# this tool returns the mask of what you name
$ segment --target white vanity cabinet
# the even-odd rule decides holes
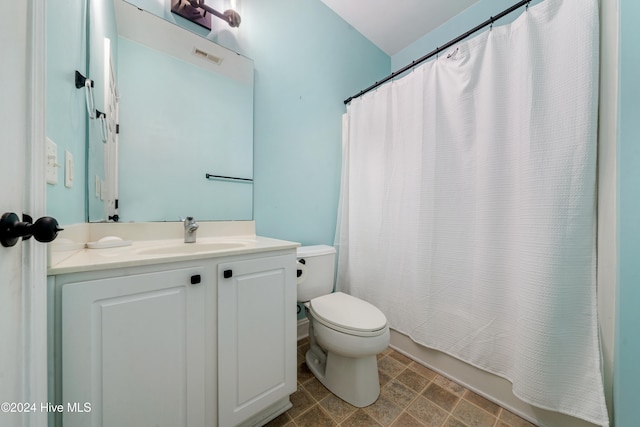
[[[218,264],[218,376],[219,426],[234,426],[250,420],[254,415],[270,408],[272,412],[279,412],[290,407],[288,396],[296,390],[296,302],[295,259],[291,255],[223,263]]]
[[[290,407],[289,397],[296,389],[296,267],[295,248],[289,247],[285,249],[233,255],[202,257],[194,260],[174,262],[168,259],[161,263],[59,275],[52,282],[50,297],[54,302],[53,330],[50,339],[55,353],[53,375],[55,386],[50,401],[63,404],[65,409],[53,424],[58,427],[91,426],[229,427],[262,424]],[[66,410],[68,405],[78,404],[81,410],[86,401],[91,409],[84,412]]]
[[[203,345],[205,337],[203,268],[196,267],[70,283],[62,287],[62,401],[65,406],[63,416],[63,427],[106,426],[155,426],[180,427],[204,425],[204,358]],[[83,412],[74,412],[65,407],[70,404],[78,404],[82,410],[86,402],[91,406]]]

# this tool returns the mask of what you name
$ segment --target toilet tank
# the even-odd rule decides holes
[[[334,281],[335,255],[336,252],[334,247],[326,245],[316,245],[312,246],[303,246],[297,248],[297,256],[298,260],[297,299],[298,302],[306,302],[314,298],[331,293],[333,289]]]

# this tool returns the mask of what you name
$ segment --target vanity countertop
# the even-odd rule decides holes
[[[238,235],[240,236],[209,237],[199,238],[196,243],[184,243],[182,239],[148,240],[134,241],[128,246],[99,249],[90,249],[86,248],[74,250],[65,257],[57,259],[51,263],[48,269],[48,275],[56,275],[146,265],[179,261],[192,260],[279,250],[290,249],[300,246],[298,243],[257,236]]]

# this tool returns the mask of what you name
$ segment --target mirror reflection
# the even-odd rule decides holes
[[[116,187],[117,211],[107,203],[107,218],[117,212],[120,221],[173,221],[188,215],[204,220],[252,219],[253,137],[253,64],[249,60],[124,2],[115,0],[115,15],[118,31],[117,58],[117,91],[109,87],[108,43],[104,44],[103,54],[91,56],[105,60],[91,61],[90,69],[94,75],[104,75],[104,84],[104,100],[96,99],[96,105],[107,105],[107,117],[120,116],[116,150],[105,149],[105,172],[111,177],[115,172],[109,166],[110,152],[115,150],[118,160]],[[103,145],[103,124],[94,120],[90,135],[90,147]],[[92,31],[92,52],[100,51],[100,25],[95,25],[96,31]],[[101,220],[98,210],[89,209],[90,220]],[[93,161],[89,164],[99,170],[101,165]],[[89,153],[99,152],[98,147]]]
[[[89,75],[94,82],[93,93],[97,118],[89,120],[88,133],[87,183],[88,213],[89,221],[103,221],[117,219],[122,222],[135,221],[177,221],[182,216],[193,216],[200,220],[252,220],[253,134],[253,61],[121,0],[104,0],[90,3]]]

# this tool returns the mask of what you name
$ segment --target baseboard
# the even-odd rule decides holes
[[[309,322],[307,318],[302,318],[304,319],[299,319],[297,323],[297,339],[298,341],[304,338],[308,337],[308,324]]]

